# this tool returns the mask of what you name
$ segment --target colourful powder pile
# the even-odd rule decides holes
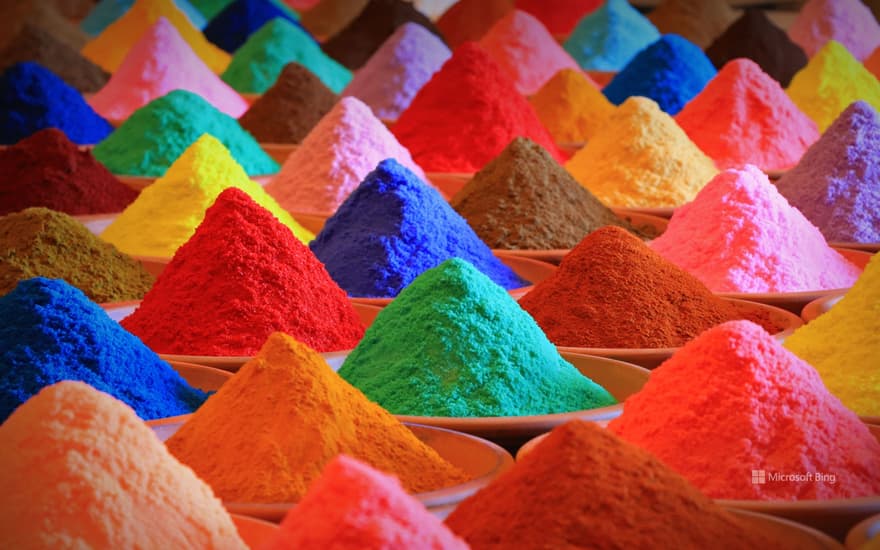
[[[316,37],[327,38],[335,35],[355,19],[367,4],[369,0],[322,0],[302,13],[301,22],[304,27]]]
[[[327,464],[319,477],[310,486],[302,500],[284,517],[279,530],[264,548],[268,550],[284,550],[292,548],[333,548],[337,550],[349,549],[354,550],[388,548],[433,548],[447,550],[468,550],[467,544],[457,537],[435,516],[427,511],[421,503],[405,492],[398,479],[375,470],[368,465],[346,455],[339,455]]]
[[[148,29],[153,26],[160,17],[164,17],[174,26],[196,54],[216,73],[221,73],[229,63],[230,59],[228,54],[210,43],[176,6],[172,0],[136,0],[123,16],[105,28],[103,32],[84,46],[81,53],[86,57],[109,72],[114,73],[123,61],[128,52]]]
[[[72,141],[82,144],[92,144],[100,141],[114,130],[109,123],[94,112],[77,90],[71,87],[60,78],[42,66],[31,62],[13,64],[0,75],[0,144],[11,145],[41,130],[48,128],[57,128],[65,133]]]
[[[88,36],[81,31],[61,14],[56,1],[52,0],[32,0],[25,2],[0,2],[0,28],[3,36],[14,36],[23,24],[29,23],[46,31],[71,48],[78,51],[83,47],[88,40]]]
[[[222,500],[234,502],[290,503],[300,500],[313,480],[318,479],[323,468],[340,453],[350,455],[381,471],[396,475],[406,490],[412,493],[434,490],[458,484],[466,479],[462,472],[447,462],[396,419],[334,373],[319,354],[285,334],[273,333],[256,356],[248,362],[187,422],[166,443],[170,451],[211,485]]]
[[[649,98],[633,97],[626,100],[607,120],[605,127],[594,135],[592,139],[567,162],[565,167],[577,180],[599,198],[603,203],[617,207],[674,207],[692,200],[698,192],[717,172],[713,162],[690,140],[681,128]]]
[[[571,33],[578,21],[592,12],[600,6],[602,0],[515,0],[516,9],[522,10],[536,17],[552,34],[564,37]]]
[[[803,154],[820,136],[815,123],[794,104],[776,80],[762,71],[759,65],[749,59],[741,58],[730,62],[676,115],[676,121],[696,145],[700,147],[721,169],[740,166],[749,163],[759,166],[764,170],[785,170],[797,164]]]
[[[0,545],[10,548],[53,547],[77,544],[83,547],[104,548],[218,548],[237,550],[246,548],[228,514],[210,488],[189,469],[175,460],[147,426],[123,403],[83,383],[64,381],[46,388],[19,408],[0,428],[0,443],[5,451],[0,483],[5,495],[0,508]]]
[[[378,315],[360,343],[346,359],[338,373],[361,390],[372,400],[395,414],[454,417],[523,416],[575,411],[613,405],[617,402],[607,391],[584,376],[562,358],[532,318],[521,309],[510,295],[465,261],[455,258],[425,272],[408,286]]]
[[[406,148],[400,145],[384,124],[374,117],[370,109],[356,98],[344,97],[321,120],[285,162],[280,173],[266,186],[266,190],[288,211],[328,215],[336,210],[348,196],[382,159],[393,158],[422,178],[424,173],[414,162]]]
[[[146,420],[190,413],[200,406],[206,397],[204,393],[192,387],[135,336],[127,332],[79,290],[58,279],[32,278],[19,283],[13,291],[0,298],[0,318],[7,320],[0,329],[0,417],[4,421],[19,406],[44,387],[63,380],[79,380],[114,396],[132,407],[139,416]]]
[[[880,170],[877,165],[880,154],[880,115],[869,104],[858,100],[848,107],[804,155],[799,164],[776,182],[776,187],[783,196],[820,230],[828,241],[873,243],[880,242]]]
[[[285,65],[292,62],[301,64],[320,78],[323,83],[335,93],[339,92],[350,82],[352,75],[348,70],[326,55],[306,32],[284,19],[273,19],[249,37],[242,47],[238,49],[222,78],[235,89],[244,93],[263,93],[272,86]]]
[[[880,350],[880,318],[877,314],[877,306],[880,302],[880,256],[875,255],[854,285],[830,310],[797,330],[784,341],[785,347],[803,359],[817,370],[829,391],[837,397],[850,409],[862,416],[880,416],[880,374],[874,366]]]
[[[443,13],[436,23],[447,43],[452,48],[456,48],[465,42],[477,41],[499,20],[513,9],[513,0],[459,0]]]
[[[395,296],[423,272],[455,257],[467,260],[496,283],[507,289],[521,288],[528,284],[492,254],[491,250],[472,230],[465,219],[456,213],[436,190],[429,187],[411,172],[392,159],[382,161],[346,199],[310,245],[317,258],[323,262],[331,276],[350,296],[383,298]]]
[[[788,34],[794,42],[801,46],[809,57],[815,56],[828,41],[834,40],[845,46],[857,60],[863,60],[876,48],[880,45],[880,26],[868,7],[859,0],[809,0],[801,8],[788,30]]]
[[[806,65],[807,57],[801,47],[791,41],[785,31],[774,25],[762,9],[750,8],[706,48],[706,54],[718,70],[736,58],[747,58],[756,62],[763,71],[775,79],[784,87],[788,85],[795,73]]]
[[[234,0],[188,0],[191,4],[206,20],[210,20]]]
[[[255,182],[250,180],[243,168],[232,157],[227,149],[213,136],[203,135],[184,151],[164,175],[142,191],[138,198],[121,213],[100,236],[129,254],[156,257],[171,257],[180,246],[190,239],[196,228],[203,220],[205,212],[223,190],[232,187],[242,190],[290,229],[296,237],[306,243],[314,236],[302,227]]]
[[[665,0],[647,16],[660,32],[664,34],[677,34],[696,44],[701,49],[705,48],[724,32],[729,25],[736,19],[736,13],[730,6],[726,0]]]
[[[614,112],[614,107],[597,88],[595,84],[579,69],[563,69],[557,73],[534,95],[529,100],[540,120],[557,143],[582,143],[589,139],[605,125],[605,121]]]
[[[693,201],[676,210],[665,232],[649,244],[655,251],[694,275],[715,292],[735,292],[756,293],[812,291],[850,287],[861,271],[828,245],[819,230],[785,200],[762,172],[751,164],[739,169],[728,169],[717,176],[702,189]]]
[[[407,110],[403,112],[392,130],[403,145],[407,147],[419,165],[429,172],[475,172],[495,157],[516,137],[528,137],[548,150],[556,160],[561,161],[562,155],[530,105],[517,91],[513,82],[481,47],[473,43],[466,43],[455,50],[453,55],[417,94]]]
[[[640,392],[628,398],[623,414],[608,425],[619,437],[646,449],[713,498],[759,500],[795,500],[861,497],[880,493],[880,445],[861,421],[825,388],[818,373],[759,327],[747,321],[735,321],[713,328],[691,341],[657,369]],[[781,473],[819,472],[827,477],[797,482],[768,478],[766,483],[753,483],[752,470]]]
[[[716,71],[712,64],[699,47],[677,35],[665,35],[639,53],[619,72],[602,91],[613,104],[619,105],[631,96],[644,96],[657,102],[661,109],[671,115],[677,114],[685,104],[698,94],[715,75]]]
[[[660,38],[660,34],[651,22],[625,0],[607,0],[594,11],[580,20],[564,44],[564,48],[584,69],[600,71],[619,71],[640,51]]]
[[[200,96],[214,107],[230,116],[237,118],[247,110],[248,103],[225,83],[218,78],[190,48],[172,24],[161,16],[154,25],[142,35],[140,39],[131,49],[106,86],[89,100],[90,105],[99,113],[108,119],[125,120],[135,111],[151,101],[177,89],[189,91]]]
[[[342,94],[357,97],[370,107],[379,119],[396,120],[409,105],[416,94],[451,56],[451,52],[441,40],[422,26],[415,23],[405,23],[396,30],[357,73]]]
[[[554,39],[541,22],[524,11],[514,10],[494,24],[478,43],[486,50],[494,60],[513,81],[518,92],[524,95],[530,95],[536,92],[558,71],[566,68],[579,70],[578,64]]]
[[[876,77],[880,79],[880,46],[863,62],[864,67]]]
[[[213,43],[229,53],[233,53],[247,41],[248,37],[267,23],[277,18],[284,19],[305,32],[295,19],[270,0],[235,0],[228,5],[210,21],[204,29],[205,37]]]
[[[92,152],[114,174],[160,177],[185,150],[202,135],[207,133],[219,139],[250,175],[264,175],[278,172],[279,166],[259,146],[252,136],[240,127],[236,120],[217,110],[201,97],[191,92],[183,90],[174,90],[138,109],[105,140],[98,144]]]
[[[814,56],[807,65],[795,75],[786,91],[798,107],[815,121],[820,131],[824,132],[831,123],[854,101],[863,100],[870,104],[876,109],[880,109],[880,82],[839,43],[831,40]]]
[[[272,87],[253,103],[239,120],[239,124],[261,143],[270,143],[291,144],[300,143],[337,102],[337,96],[321,82],[321,80],[305,67],[297,63],[288,63],[281,72]]]
[[[111,24],[123,16],[135,2],[135,0],[101,0],[96,3],[81,22],[79,27],[87,34],[93,37],[97,36]],[[187,0],[173,0],[176,7],[182,11],[193,26],[200,30],[204,28],[207,22],[206,17]]]
[[[398,27],[408,22],[419,24],[442,39],[440,32],[426,16],[420,12],[409,2],[402,0],[370,0],[359,14],[350,23],[322,45],[323,51],[346,67],[352,70],[362,67],[366,62]]]
[[[474,176],[450,201],[453,208],[464,217],[479,237],[492,248],[501,249],[547,250],[572,248],[589,233],[605,225],[617,225],[635,231],[628,223],[618,217],[568,174],[543,148],[526,138],[516,138],[501,153]]]
[[[107,214],[121,211],[137,197],[137,192],[120,182],[87,151],[82,151],[59,130],[50,128],[35,133],[12,146],[0,151],[0,173],[5,174],[0,180],[0,216],[32,206],[40,206],[73,215]]]

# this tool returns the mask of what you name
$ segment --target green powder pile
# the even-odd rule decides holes
[[[394,414],[454,417],[518,416],[568,412],[612,405],[617,402],[607,391],[582,375],[560,355],[531,317],[523,311],[509,294],[467,262],[455,258],[423,273],[399,294],[377,317],[361,342],[346,359],[338,373],[374,401]]]
[[[305,67],[314,74],[329,88],[335,93],[339,93],[351,80],[352,74],[349,70],[325,54],[317,43],[302,30],[282,18],[275,18],[264,25],[247,40],[235,53],[231,62],[221,77],[229,85],[241,93],[263,93],[273,85],[284,66],[294,61]]]
[[[203,134],[210,134],[222,142],[238,163],[244,167],[249,176],[278,173],[279,165],[262,150],[256,140],[238,124],[236,120],[219,111],[199,96],[185,90],[175,90],[138,109],[117,129],[94,148],[93,155],[114,174],[123,175],[161,177],[170,165],[194,142]]]

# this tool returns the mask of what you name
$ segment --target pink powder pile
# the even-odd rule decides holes
[[[125,120],[133,112],[151,101],[177,89],[190,91],[202,97],[217,109],[236,119],[247,110],[248,104],[242,97],[216,75],[192,50],[173,25],[165,17],[161,17],[133,46],[107,84],[88,101],[93,109],[104,117],[113,120]]]
[[[553,76],[559,71],[566,68],[580,70],[579,65],[559,44],[539,20],[524,11],[514,10],[495,23],[479,42],[479,43],[513,81],[518,92],[525,95],[534,94]]]
[[[807,148],[819,138],[819,131],[815,123],[795,105],[776,80],[769,76],[752,59],[740,58],[728,62],[697,96],[692,99],[675,117],[676,121],[700,149],[715,161],[720,169],[740,166],[747,163],[759,166],[765,170],[785,170],[797,164]]]
[[[842,44],[860,61],[865,60],[880,43],[880,27],[871,10],[859,0],[809,0],[801,9],[788,31],[789,37],[804,50],[808,57],[812,57],[830,40],[836,40]]]
[[[651,247],[666,258],[697,277],[713,292],[732,292],[755,293],[812,291],[828,289],[849,288],[862,271],[829,246],[820,231],[783,197],[758,168],[747,164],[743,168],[725,170],[709,182],[697,195],[694,200],[675,211],[665,232],[650,243]]]
[[[339,455],[325,467],[320,478],[313,482],[304,498],[288,513],[274,537],[262,549],[267,550],[280,550],[296,548],[332,548],[336,550],[408,548],[466,550],[469,546],[454,534],[436,517],[425,509],[421,503],[405,492],[396,478],[380,472],[361,462],[345,455]]]
[[[825,388],[817,371],[787,350],[760,327],[748,321],[731,321],[715,327],[695,338],[654,371],[641,391],[627,399],[623,414],[609,424],[609,429],[624,439],[647,450],[713,498],[760,500],[789,500],[851,498],[880,494],[880,445],[860,419]],[[764,483],[753,482],[753,470],[764,471]]]
[[[425,174],[413,160],[408,150],[400,144],[382,122],[375,117],[369,107],[354,97],[344,97],[325,115],[287,159],[278,175],[264,188],[285,209],[291,212],[325,215],[330,215],[383,159],[393,158],[423,179]]]

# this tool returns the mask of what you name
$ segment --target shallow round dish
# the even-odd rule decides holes
[[[598,71],[588,70],[584,72],[601,88],[605,87],[616,75],[618,71]]]
[[[425,174],[428,180],[447,200],[451,200],[464,186],[474,175],[474,173],[450,173],[430,172]]]
[[[570,158],[576,154],[579,150],[585,146],[585,141],[580,143],[557,143],[557,148],[563,152],[566,157]]]
[[[667,219],[671,218],[676,207],[613,207],[612,209],[616,212],[640,213]]]
[[[440,428],[415,424],[406,424],[416,437],[432,448],[443,458],[469,476],[471,480],[455,486],[413,495],[432,513],[443,519],[454,509],[457,504],[486,485],[513,465],[513,459],[507,451],[492,442],[467,434]],[[276,522],[283,518],[296,503],[274,503],[270,504],[250,503],[223,503],[229,512]],[[160,440],[164,441],[174,434],[190,415],[145,422],[154,432]]]
[[[235,514],[230,514],[232,520],[242,540],[249,549],[258,550],[265,547],[273,538],[275,534],[280,528],[278,524],[246,516]]]
[[[880,513],[866,519],[860,522],[851,529],[847,535],[845,541],[846,550],[859,550],[872,541],[876,544],[875,548],[880,547]]]
[[[840,543],[827,535],[813,528],[788,520],[768,515],[728,507],[728,511],[739,517],[749,531],[756,530],[780,542],[784,541],[789,544],[796,544],[803,550],[838,550],[843,548]]]
[[[258,143],[263,150],[268,155],[280,165],[284,163],[287,158],[298,146],[298,144],[270,143]]]
[[[880,243],[869,243],[847,242],[840,242],[836,241],[834,242],[829,242],[829,245],[837,249],[846,249],[857,250],[874,254],[880,250]]]
[[[116,179],[133,189],[137,191],[140,191],[147,187],[156,181],[158,178],[154,177],[138,176],[116,175]]]
[[[777,180],[781,178],[788,170],[765,170],[764,172],[770,180]]]
[[[233,375],[229,372],[214,368],[201,365],[178,361],[167,361],[189,385],[206,392],[216,391]]]
[[[816,299],[808,303],[803,309],[801,313],[802,319],[807,323],[815,319],[821,315],[827,312],[835,305],[837,304],[846,293],[846,291],[839,291]]]
[[[331,213],[320,214],[290,211],[290,213],[293,218],[306,229],[316,235],[321,231],[328,218],[333,214]]]
[[[111,213],[109,214],[83,215],[74,216],[72,217],[84,225],[92,234],[98,236],[118,217],[119,213]]]

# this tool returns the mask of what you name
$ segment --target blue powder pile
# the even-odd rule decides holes
[[[12,292],[0,298],[0,389],[0,423],[4,420],[21,404],[47,386],[63,380],[82,381],[121,400],[133,408],[140,417],[146,420],[191,413],[201,405],[208,395],[192,387],[135,336],[126,331],[78,289],[59,279],[32,278],[20,282]]]
[[[351,297],[393,297],[423,272],[455,256],[468,261],[497,284],[509,290],[529,285],[494,256],[488,247],[438,193],[392,158],[381,162],[351,194],[328,221],[310,246],[315,255],[324,263],[331,276]]]
[[[661,37],[660,33],[652,23],[625,0],[609,0],[593,12],[582,18],[564,44],[564,48],[578,63],[583,69],[598,71],[619,71],[639,52]]]
[[[234,53],[240,46],[246,42],[249,36],[258,30],[265,24],[276,18],[283,18],[307,34],[297,20],[270,0],[237,0],[227,6],[209,22],[205,28],[204,33],[208,40],[229,53]]]
[[[64,132],[71,141],[80,144],[93,144],[102,140],[113,131],[113,127],[87,104],[79,92],[43,66],[32,62],[23,62],[10,66],[0,77],[0,143],[7,145],[14,144],[40,130],[54,127]]]
[[[99,35],[108,26],[124,15],[135,2],[135,0],[102,0],[96,4],[80,24],[80,28],[87,34],[93,37]],[[200,30],[204,28],[207,20],[201,13],[186,0],[173,0],[176,7],[185,14],[191,23]]]
[[[682,37],[674,34],[667,34],[637,54],[612,80],[602,91],[614,105],[619,105],[632,96],[643,96],[654,100],[662,110],[671,115],[677,114],[690,99],[697,95],[716,74],[716,69],[700,48]]]

